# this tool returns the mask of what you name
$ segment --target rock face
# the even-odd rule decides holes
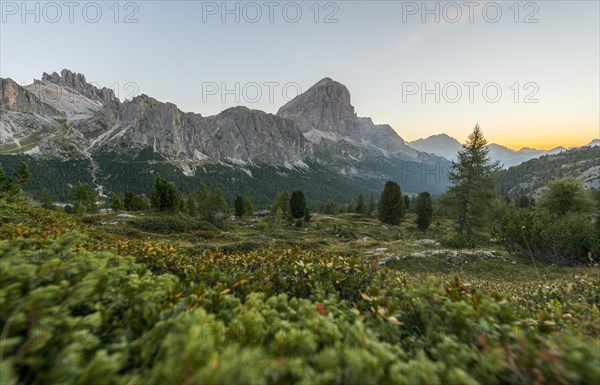
[[[345,86],[328,78],[324,78],[305,92],[299,95],[281,107],[277,113],[280,117],[294,121],[307,138],[314,142],[319,142],[321,138],[344,137],[360,142],[361,136],[360,125],[350,99],[350,93]]]
[[[384,125],[378,125],[374,124],[371,118],[359,118],[362,141],[370,146],[380,150],[387,156],[391,155],[395,155],[407,158],[414,159],[419,158],[419,153],[415,150],[407,145],[404,140],[400,137],[392,127],[386,124]]]
[[[162,103],[144,94],[129,101],[110,108],[106,108],[89,121],[79,123],[81,131],[92,132],[100,130],[104,127],[110,127],[90,145],[91,149],[109,145],[113,147],[133,149],[150,148],[171,160],[195,162],[208,160],[219,161],[241,165],[248,163],[258,163],[281,164],[299,162],[311,154],[311,149],[307,140],[292,122],[264,112],[243,107],[230,108],[215,116],[203,117],[198,114],[184,113],[171,103]]]
[[[78,92],[82,95],[89,99],[97,101],[103,104],[106,104],[119,101],[115,95],[113,90],[104,87],[100,89],[91,84],[87,83],[85,76],[80,73],[74,73],[67,69],[63,69],[60,75],[54,71],[51,75],[43,73],[42,78],[42,82],[52,83],[62,87],[66,87]]]
[[[359,118],[352,105],[349,91],[345,86],[326,77],[281,108],[276,115],[241,107],[233,107],[213,116],[204,117],[199,114],[181,112],[174,104],[161,102],[144,94],[122,103],[117,99],[112,91],[89,84],[84,75],[64,70],[59,73],[43,74],[41,79],[24,88],[3,81],[1,101],[0,127],[3,131],[0,153],[36,150],[36,154],[64,159],[71,157],[87,158],[98,170],[93,157],[106,159],[105,154],[134,156],[149,149],[190,175],[205,162],[222,163],[241,168],[266,164],[270,166],[305,169],[309,163],[334,173],[371,180],[399,180],[407,185],[413,177],[413,191],[425,191],[429,188],[417,186],[424,178],[417,173],[418,167],[412,164],[407,169],[405,162],[437,163],[440,159],[417,151],[407,146],[403,139],[388,125],[377,125],[369,118]],[[438,179],[429,191],[443,188]],[[56,116],[66,118],[66,122],[53,120]],[[31,114],[38,114],[33,124]]]
[[[335,152],[359,159],[371,156],[396,156],[406,159],[418,160],[419,156],[418,151],[408,147],[404,141],[390,125],[377,125],[369,118],[362,118],[358,117],[351,103],[350,93],[345,86],[329,78],[324,78],[304,93],[293,99],[278,110],[277,115],[295,122],[308,140],[315,144],[317,150]]]
[[[60,117],[65,115],[51,106],[43,102],[34,94],[20,86],[11,79],[4,79],[0,78],[0,109],[18,112],[42,115],[52,117]]]

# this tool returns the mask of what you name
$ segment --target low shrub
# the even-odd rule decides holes
[[[582,265],[590,262],[588,254],[592,253],[592,258],[597,258],[600,252],[599,247],[599,235],[592,221],[587,214],[569,212],[559,217],[552,215],[544,210],[532,210],[512,208],[506,212],[499,234],[501,241],[508,250],[526,257],[532,257],[540,261],[566,265]]]

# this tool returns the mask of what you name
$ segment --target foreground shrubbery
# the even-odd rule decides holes
[[[600,378],[599,306],[600,287],[598,279],[585,276],[562,282],[526,286],[508,294],[477,290],[457,280],[413,280],[381,267],[376,260],[310,253],[299,250],[266,250],[248,253],[223,254],[214,251],[190,257],[171,244],[121,240],[92,233],[71,219],[55,226],[64,214],[53,214],[40,209],[2,205],[0,280],[1,383],[56,384],[173,384],[224,383],[397,384],[596,383]],[[79,227],[81,235],[68,231]]]
[[[598,202],[594,200],[592,190],[584,189],[581,182],[573,179],[566,178],[553,180],[543,192],[537,208],[530,207],[528,202],[520,207],[511,206],[504,215],[499,233],[500,239],[507,249],[517,253],[540,261],[568,265],[578,265],[594,263],[600,256],[600,217],[597,211]]]
[[[551,215],[547,210],[532,210],[511,208],[505,215],[500,233],[501,239],[508,249],[526,257],[532,257],[540,261],[563,264],[578,265],[586,264],[591,262],[600,255],[600,237],[598,230],[588,214],[570,212],[558,217]]]

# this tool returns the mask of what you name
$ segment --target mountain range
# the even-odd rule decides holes
[[[523,148],[517,151],[495,143],[488,144],[490,158],[499,162],[504,169],[520,164],[526,161],[546,155],[551,155],[558,154],[568,149],[562,146],[547,150],[540,150],[529,148]],[[454,138],[446,134],[438,134],[423,139],[407,142],[407,145],[417,150],[433,154],[447,159],[452,161],[456,159],[458,151],[462,149],[461,143]],[[600,140],[596,139],[585,146],[596,146],[600,145]]]
[[[498,179],[498,186],[501,194],[516,199],[523,195],[539,198],[543,190],[552,179],[564,177],[577,178],[585,188],[600,190],[600,140],[594,140],[588,145],[569,149],[556,154],[545,155],[528,161],[500,172]]]
[[[351,94],[345,85],[325,77],[272,114],[242,106],[232,107],[212,116],[183,112],[172,103],[162,102],[143,94],[122,103],[109,88],[99,88],[87,82],[84,75],[64,69],[60,73],[44,74],[31,84],[22,87],[10,79],[0,79],[0,160],[9,173],[22,161],[28,161],[35,177],[26,187],[34,195],[39,195],[42,188],[49,188],[58,199],[68,200],[71,187],[79,182],[91,183],[101,195],[129,190],[147,194],[157,172],[174,181],[185,192],[191,191],[201,182],[225,189],[231,200],[234,195],[251,195],[258,203],[267,203],[279,189],[305,189],[310,199],[320,203],[330,198],[348,202],[360,192],[379,191],[387,179],[398,181],[406,193],[428,192],[442,194],[449,185],[445,175],[462,146],[459,141],[445,134],[436,135],[406,143],[391,126],[374,124],[369,117],[359,117],[351,103]],[[536,158],[569,152],[561,146],[548,151],[526,148],[516,151],[497,144],[489,144],[491,158],[500,162],[505,169]],[[528,189],[505,186],[511,195]],[[597,139],[587,146],[600,145]]]
[[[389,125],[375,125],[370,118],[359,117],[352,106],[350,93],[345,86],[329,78],[322,79],[305,92],[292,99],[273,114],[240,106],[231,108],[212,116],[182,112],[175,104],[162,102],[144,94],[122,103],[110,89],[97,87],[87,82],[84,75],[65,69],[59,73],[43,74],[41,78],[24,87],[9,79],[0,79],[0,161],[8,167],[21,160],[28,160],[39,170],[40,177],[61,176],[46,181],[61,198],[65,189],[53,185],[58,183],[71,185],[80,181],[89,181],[101,192],[121,192],[128,189],[144,192],[156,172],[167,173],[184,190],[189,190],[201,180],[217,185],[225,185],[232,180],[239,186],[231,193],[256,195],[266,198],[270,185],[294,188],[306,184],[323,186],[321,193],[312,199],[324,201],[326,192],[335,193],[339,199],[348,199],[359,191],[379,190],[386,180],[397,180],[406,192],[430,191],[435,194],[443,193],[447,185],[445,172],[449,166],[448,159],[411,148]],[[38,192],[32,184],[31,191]]]

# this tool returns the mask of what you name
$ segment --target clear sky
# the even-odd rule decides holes
[[[67,69],[85,74],[88,81],[115,89],[121,100],[143,93],[178,105],[182,110],[211,115],[237,104],[275,113],[285,102],[326,76],[347,85],[358,116],[371,116],[376,123],[389,123],[406,141],[444,132],[462,141],[478,121],[489,140],[516,149],[527,146],[546,149],[558,146],[583,145],[600,136],[600,54],[599,1],[490,2],[354,1],[245,2],[157,1],[119,2],[41,2],[1,1],[0,75],[28,85],[43,73]]]

